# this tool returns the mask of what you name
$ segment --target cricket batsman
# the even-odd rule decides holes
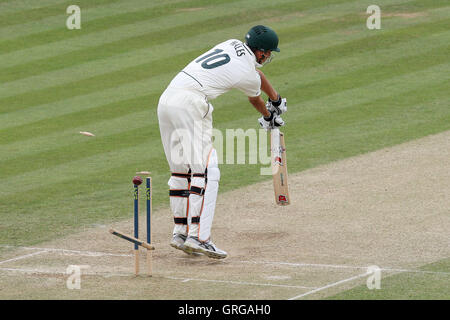
[[[162,143],[171,172],[171,177],[168,182],[169,187],[170,207],[174,217],[173,237],[170,245],[189,254],[200,253],[212,258],[223,259],[228,255],[211,241],[211,231],[219,185],[220,175],[217,155],[212,142],[212,117],[213,107],[210,101],[233,88],[240,90],[248,97],[249,101],[262,116],[259,120],[260,125],[266,129],[285,125],[280,115],[287,110],[286,99],[281,97],[262,72],[258,69],[273,59],[273,52],[279,52],[277,34],[269,27],[259,25],[251,28],[245,36],[245,42],[233,39],[220,43],[191,62],[177,74],[160,97],[157,111]],[[267,105],[261,96],[261,91],[268,95]]]

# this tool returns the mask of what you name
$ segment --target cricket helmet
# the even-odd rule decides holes
[[[263,51],[267,51],[267,50],[279,52],[278,44],[279,40],[277,34],[271,28],[262,25],[258,25],[251,28],[248,32],[245,37],[246,42],[249,47]]]

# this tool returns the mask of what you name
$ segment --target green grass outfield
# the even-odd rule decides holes
[[[369,290],[366,285],[362,285],[327,298],[330,300],[364,299],[369,300],[384,300],[388,299],[397,300],[413,300],[422,299],[449,300],[450,296],[448,281],[442,281],[444,279],[440,273],[446,272],[448,274],[450,271],[450,259],[446,259],[424,266],[416,272],[403,273],[385,277],[381,276],[380,288]]]
[[[167,206],[169,171],[162,148],[156,114],[157,100],[172,77],[191,60],[219,42],[232,38],[242,39],[248,29],[255,24],[267,24],[279,33],[281,51],[271,64],[262,69],[279,92],[288,99],[289,110],[285,117],[286,142],[289,147],[289,172],[294,173],[322,164],[404,142],[450,129],[449,77],[450,71],[450,6],[447,0],[377,0],[382,12],[382,30],[366,29],[366,9],[373,0],[229,0],[157,1],[139,0],[82,0],[74,1],[52,0],[0,0],[0,245],[32,245],[72,233],[87,227],[131,218],[132,194],[131,178],[137,170],[151,170],[154,183],[154,207]],[[214,100],[214,125],[217,129],[258,128],[258,114],[240,92],[233,91]],[[271,178],[259,175],[260,165],[238,165],[222,164],[221,192]],[[65,23],[67,18],[66,9],[71,3],[81,6],[81,30],[67,30]],[[95,139],[80,135],[79,130],[96,133]]]

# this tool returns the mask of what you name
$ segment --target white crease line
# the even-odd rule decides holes
[[[66,275],[66,273],[65,272],[53,271],[44,270],[32,269],[14,268],[0,268],[0,271],[20,272],[25,273],[31,273],[29,274],[36,273],[48,274],[61,275]]]
[[[299,286],[291,285],[274,284],[266,283],[254,283],[250,282],[232,281],[222,280],[206,279],[184,278],[165,276],[164,278],[175,280],[181,280],[182,282],[195,281],[207,282],[222,283],[232,284],[243,285],[264,286],[279,287],[294,288],[309,289],[316,288],[314,287]]]
[[[32,274],[39,274],[60,275],[69,275],[68,273],[60,271],[45,270],[37,269],[14,268],[6,268],[0,267],[0,271],[15,272],[27,273]],[[86,272],[82,272],[81,276],[101,276],[105,277],[122,276],[128,277],[133,276],[135,275],[130,273],[119,273],[97,272],[90,272],[92,273]]]
[[[40,251],[32,253],[25,255],[20,256],[6,260],[2,261],[0,261],[0,265],[6,263],[15,261],[24,259],[37,255],[48,252],[49,251],[44,250],[42,251]]]
[[[91,256],[102,256],[125,257],[131,257],[131,254],[119,254],[100,252],[87,251],[77,250],[73,250],[58,248],[52,248],[30,247],[22,246],[4,245],[0,245],[0,247],[11,248],[17,248],[29,250],[39,250],[46,251],[61,252],[64,254],[69,254]],[[288,266],[301,267],[312,267],[325,268],[348,269],[366,269],[369,267],[340,265],[323,264],[301,263],[280,262],[266,261],[232,261],[239,263],[267,264],[284,265]],[[380,271],[404,272],[409,273],[437,274],[444,275],[450,275],[450,272],[446,272],[419,270],[404,269],[388,268],[380,268]],[[181,258],[174,258],[177,259],[183,259]]]
[[[264,283],[254,283],[248,282],[230,281],[222,280],[206,279],[184,278],[165,276],[161,277],[172,280],[179,280],[185,283],[191,281],[211,282],[216,283],[222,283],[240,285],[264,286],[275,287],[293,288],[300,289],[312,289],[316,287],[312,287],[289,285],[276,284]],[[64,275],[69,275],[65,272],[59,271],[43,270],[35,269],[13,268],[1,268],[0,266],[0,271],[19,272],[33,274],[41,274]],[[106,277],[121,276],[128,277],[135,276],[130,273],[123,274],[111,273],[103,273],[99,272],[95,273],[86,273],[82,272],[81,276],[101,276]]]
[[[288,299],[289,300],[295,300],[302,297],[321,291],[341,284],[347,282],[355,280],[363,277],[367,277],[369,275],[366,273],[351,277],[347,279],[341,280],[337,282],[332,283],[327,285],[310,291],[296,296]]]
[[[283,265],[295,267],[311,267],[324,268],[347,269],[358,269],[367,270],[369,266],[364,267],[360,266],[333,265],[327,264],[322,264],[300,263],[277,262],[263,261],[235,261],[241,263],[266,264]],[[416,273],[433,274],[450,275],[450,272],[446,272],[419,270],[404,269],[388,268],[383,268],[379,267],[380,271],[402,272],[409,273]]]
[[[402,272],[407,273],[414,273],[427,274],[446,275],[450,275],[450,272],[439,271],[435,271],[417,270],[402,269],[386,268],[380,268],[380,271]]]
[[[133,255],[129,254],[119,254],[100,252],[87,251],[77,250],[73,250],[58,248],[46,248],[34,247],[18,246],[4,245],[0,245],[0,247],[5,247],[22,249],[31,250],[42,250],[56,252],[61,252],[65,254],[83,255],[90,256],[106,256],[125,257],[129,257]]]

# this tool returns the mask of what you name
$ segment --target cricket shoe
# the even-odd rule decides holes
[[[187,236],[182,234],[175,233],[170,243],[171,246],[176,249],[181,250],[186,253],[192,255],[194,254],[197,255],[197,253],[192,253],[185,251],[184,246]]]
[[[222,259],[227,257],[227,253],[224,251],[216,247],[214,243],[210,240],[206,241],[200,241],[197,237],[193,237],[189,236],[185,242],[182,250],[188,253],[201,253],[211,258],[218,259]]]
[[[183,246],[186,240],[187,236],[182,234],[176,233],[172,235],[174,236],[173,237],[170,243],[170,245],[174,248],[179,250],[183,250]]]

